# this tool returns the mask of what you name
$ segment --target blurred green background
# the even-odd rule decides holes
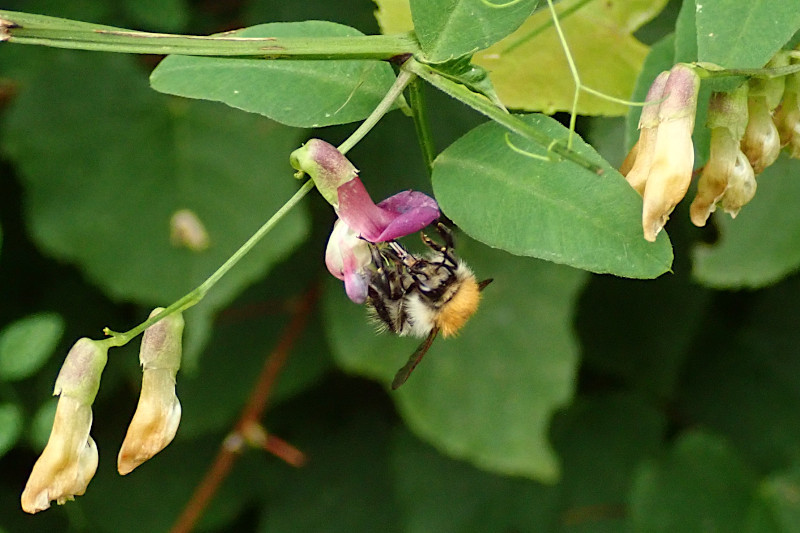
[[[33,463],[46,442],[55,403],[51,388],[65,353],[79,336],[99,337],[103,326],[122,331],[142,321],[153,306],[166,305],[201,282],[298,188],[287,159],[289,152],[312,135],[337,144],[352,132],[354,125],[300,131],[215,103],[179,99],[151,91],[146,78],[160,58],[56,50],[2,44],[0,54],[0,531],[168,531],[183,510],[248,398],[258,373],[283,336],[303,297],[314,302],[271,395],[263,426],[306,453],[308,465],[297,469],[255,449],[241,455],[196,529],[200,531],[673,532],[800,532],[800,331],[798,327],[800,287],[793,268],[775,273],[767,263],[748,262],[751,290],[725,290],[726,263],[697,270],[704,253],[719,238],[715,229],[689,228],[687,208],[680,205],[667,229],[676,251],[673,272],[653,281],[630,281],[509,255],[458,235],[458,250],[480,278],[494,277],[478,314],[458,339],[437,342],[406,386],[392,394],[387,385],[416,342],[374,334],[372,325],[325,270],[322,253],[334,216],[328,205],[313,193],[187,317],[185,365],[177,381],[184,416],[174,444],[127,477],[116,475],[115,457],[136,404],[140,379],[136,342],[111,352],[94,409],[93,435],[99,446],[100,466],[84,497],[31,517],[21,511],[18,500]],[[335,21],[371,34],[379,32],[370,0],[111,1],[7,1],[3,8],[145,30],[206,34],[259,23],[314,19]],[[376,200],[407,188],[432,191],[410,119],[394,111],[349,154]],[[434,91],[426,91],[439,151],[485,119]],[[777,216],[796,187],[797,164],[784,159],[763,180],[752,211]],[[624,155],[624,118],[582,118],[579,132],[616,166]],[[193,209],[208,228],[212,247],[200,254],[169,243],[169,215],[181,207]],[[673,30],[681,2],[671,2],[660,16],[636,35],[649,45]],[[721,228],[749,235],[755,247],[767,228],[744,214]],[[792,253],[793,220],[776,219],[773,230],[784,233]],[[749,254],[745,243],[730,255]]]

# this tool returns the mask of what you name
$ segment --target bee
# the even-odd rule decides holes
[[[477,281],[471,269],[453,253],[454,244],[452,233],[443,223],[437,223],[437,231],[445,243],[441,246],[423,233],[422,240],[432,251],[425,257],[415,256],[395,241],[371,246],[373,262],[376,268],[369,281],[367,304],[370,314],[379,327],[401,336],[413,336],[425,339],[411,356],[405,366],[398,371],[392,383],[392,389],[396,389],[406,381],[428,350],[439,333],[445,338],[456,334],[476,311],[481,297],[481,292],[492,280]]]

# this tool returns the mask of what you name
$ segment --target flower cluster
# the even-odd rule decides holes
[[[62,504],[84,493],[98,466],[98,449],[90,434],[92,422],[92,405],[98,391],[102,372],[107,361],[108,342],[82,338],[77,341],[70,350],[56,380],[54,392],[59,398],[51,433],[45,449],[35,464],[21,497],[21,506],[25,512],[35,513],[49,508],[51,500]],[[175,395],[175,374],[180,366],[183,319],[179,312],[166,317],[146,330],[139,355],[143,366],[143,383],[140,401],[119,455],[119,472],[124,475],[165,447],[173,439],[180,417],[180,406]],[[163,310],[158,308],[150,316]]]
[[[710,215],[719,206],[733,217],[754,197],[756,189],[756,176],[776,161],[782,147],[786,147],[790,157],[800,158],[800,72],[784,77],[754,78],[731,91],[714,93],[710,99],[706,124],[710,131],[710,153],[697,184],[697,193],[690,209],[691,221],[698,226],[704,226]],[[691,181],[694,161],[692,134],[696,111],[699,79],[692,67],[679,63],[668,72],[662,72],[651,85],[639,123],[640,137],[620,169],[631,186],[643,196],[642,224],[645,239],[653,242],[677,203],[684,197]],[[768,69],[789,65],[789,55],[782,51],[769,62]]]
[[[375,204],[370,197],[351,162],[333,146],[319,139],[311,139],[302,147],[291,154],[290,161],[294,168],[312,177],[319,192],[334,208],[339,218],[335,223],[327,247],[325,257],[326,265],[331,274],[344,282],[347,295],[353,302],[361,304],[366,301],[370,280],[374,271],[373,258],[369,243],[380,243],[394,240],[421,230],[439,217],[440,213],[436,201],[423,193],[415,191],[403,191]]]

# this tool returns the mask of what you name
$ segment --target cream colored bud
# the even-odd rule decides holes
[[[784,94],[780,105],[776,111],[773,118],[779,134],[781,145],[784,146],[788,145],[800,137],[800,73],[795,73],[786,77]],[[798,155],[792,154],[793,158]],[[790,152],[794,151],[790,147]]]
[[[692,139],[699,87],[699,78],[693,69],[683,64],[677,64],[671,69],[663,90],[664,100],[658,108],[658,124],[652,162],[648,175],[643,196],[643,207],[642,222],[645,240],[654,241],[668,219],[675,206],[685,195],[691,181],[694,162],[694,153]]]
[[[143,371],[142,389],[139,402],[118,456],[118,470],[121,475],[127,474],[162,450],[173,440],[180,422],[181,407],[175,392],[175,377],[169,370],[159,369],[152,369]]]
[[[210,245],[210,239],[207,230],[198,216],[192,211],[188,209],[182,209],[175,212],[170,219],[170,240],[173,246],[186,248],[191,251],[196,252],[200,252],[206,250]]]
[[[107,360],[107,346],[101,341],[81,338],[73,346],[67,355],[56,380],[54,395],[60,395],[50,436],[44,451],[35,464],[21,497],[23,511],[34,513],[47,509],[54,499],[59,505],[84,493],[97,468],[98,456],[96,445],[90,435],[92,420],[91,406],[98,392],[101,375]]]
[[[51,501],[56,501],[59,505],[84,493],[97,468],[98,460],[98,453],[96,445],[89,434],[92,422],[91,407],[76,399],[68,396],[60,396],[58,403],[52,430],[46,447],[34,466],[21,497],[21,506],[24,511],[32,514],[49,508]]]
[[[180,422],[181,406],[175,392],[175,378],[181,362],[182,344],[181,340],[184,324],[184,320],[181,313],[172,313],[148,328],[143,336],[140,352],[140,361],[143,367],[142,388],[137,408],[118,455],[118,472],[124,476],[162,450],[173,440]],[[152,317],[160,313],[164,308],[157,308],[149,315]]]
[[[725,128],[715,128],[711,130],[710,154],[709,159],[698,181],[697,193],[690,209],[690,216],[692,221],[696,226],[701,227],[705,225],[709,216],[716,208],[716,204],[722,197],[728,186],[728,182],[735,166],[742,163],[744,155],[741,151],[738,139],[734,138],[729,129]]]
[[[666,71],[659,74],[651,85],[645,101],[648,105],[643,107],[639,123],[640,136],[637,142],[628,155],[620,170],[628,182],[641,196],[644,192],[645,186],[652,163],[656,139],[656,131],[659,121],[658,117],[659,101],[663,96],[664,88],[670,73]]]
[[[750,166],[746,158],[743,157],[741,163],[736,165],[733,173],[730,177],[727,188],[719,203],[723,210],[735,218],[742,207],[750,201],[755,195],[757,184],[753,170]]]
[[[741,142],[742,150],[749,160],[753,170],[756,175],[775,162],[780,152],[781,144],[778,131],[772,118],[765,96],[749,96],[748,101],[748,114],[749,118],[745,132]]]

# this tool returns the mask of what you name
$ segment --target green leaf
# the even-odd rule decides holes
[[[454,533],[472,531],[555,531],[554,526],[559,522],[558,505],[559,488],[543,485],[526,479],[503,477],[477,469],[466,463],[447,458],[404,431],[397,431],[392,446],[392,470],[396,480],[394,496],[404,513],[405,521],[402,531],[409,533],[425,532]]]
[[[416,434],[449,456],[464,459],[482,468],[501,473],[526,476],[549,482],[557,480],[559,469],[558,462],[547,440],[547,430],[552,413],[568,401],[572,393],[577,362],[577,347],[570,327],[575,299],[586,278],[581,272],[544,262],[515,257],[460,239],[459,252],[471,265],[479,279],[491,277],[495,280],[484,292],[480,309],[456,339],[438,339],[408,382],[392,394],[407,424]],[[329,284],[325,300],[325,315],[335,359],[345,369],[388,383],[419,343],[419,339],[402,339],[386,334],[377,336],[366,319],[365,310],[344,298],[341,283]]]
[[[697,0],[696,13],[698,60],[730,68],[758,68],[764,66],[767,62],[800,28],[800,10],[796,1],[761,0],[745,2],[738,0],[720,0],[709,2]]]
[[[747,533],[800,533],[800,501],[797,496],[800,492],[800,467],[795,464],[789,469],[769,476],[760,483],[749,518]]]
[[[631,496],[631,516],[637,532],[654,533],[725,531],[741,531],[755,482],[754,477],[731,446],[720,437],[697,431],[681,436],[667,456],[660,460],[647,463],[640,469]]]
[[[50,397],[44,399],[35,413],[30,424],[28,437],[35,450],[43,450],[49,438],[55,416],[58,400],[57,398]]]
[[[571,0],[557,3],[559,13],[583,3],[587,4],[561,19],[563,32],[583,85],[616,98],[628,100],[649,48],[633,37],[633,32],[660,12],[666,4],[666,0],[626,0],[610,3]],[[575,84],[560,41],[550,21],[551,17],[549,10],[543,9],[530,18],[521,28],[507,38],[475,56],[475,62],[491,72],[491,78],[498,95],[505,105],[510,108],[551,114],[558,111],[571,111]],[[601,98],[582,92],[576,113],[584,115],[623,115],[629,110],[625,105]]]
[[[643,459],[651,456],[660,449],[666,424],[663,415],[638,396],[626,394],[579,396],[572,405],[554,418],[552,432],[554,444],[563,462],[563,475],[560,485],[562,522],[571,526],[564,531],[582,531],[596,533],[629,531],[629,517],[623,511],[636,468]]]
[[[559,13],[579,6],[576,12],[563,16],[560,20],[583,84],[615,97],[628,99],[648,48],[631,35],[635,30],[658,14],[666,4],[666,0],[624,0],[609,4],[571,0],[557,3],[556,8]],[[552,25],[550,11],[545,8],[532,15],[513,33],[489,48],[475,54],[474,62],[490,71],[492,83],[500,99],[508,108],[551,113],[572,110],[574,83],[562,46]],[[388,34],[414,30],[407,0],[376,0],[379,7],[377,15],[383,33]],[[579,101],[577,113],[587,115],[624,115],[628,109],[623,105],[583,93]],[[426,7],[437,3],[420,0]],[[613,60],[609,57],[608,50],[613,50]]]
[[[316,127],[353,122],[365,118],[381,100],[395,79],[391,68],[386,62],[361,60],[267,60],[177,56],[169,56],[152,72],[150,80],[152,87],[158,91],[185,97],[219,101],[236,108],[264,115],[283,124],[299,127]],[[306,21],[294,23],[274,23],[255,26],[237,32],[236,37],[353,37],[364,35],[353,28],[325,21]]]
[[[59,54],[16,100],[3,130],[8,155],[17,162],[26,191],[28,224],[33,237],[48,254],[80,265],[86,275],[115,299],[141,302],[147,305],[167,304],[200,284],[294,193],[296,186],[286,156],[298,144],[297,131],[218,105],[170,98],[150,91],[142,74],[129,56],[63,54]],[[187,313],[187,320],[196,320],[197,327],[187,327],[187,354],[195,352],[213,313],[281,259],[305,237],[307,225],[302,209],[295,209],[242,261],[218,283],[201,304]],[[210,247],[202,252],[170,243],[170,219],[180,209],[190,209],[209,234]],[[122,330],[133,324],[109,324],[113,330]]]
[[[712,246],[699,243],[693,251],[693,276],[708,287],[725,288],[762,287],[776,282],[800,268],[800,213],[787,204],[787,199],[796,198],[800,193],[800,184],[796,178],[798,163],[782,155],[776,163],[765,170],[758,178],[758,190],[753,200],[743,208],[735,220],[719,210],[713,215],[720,234],[718,242]]]
[[[696,18],[696,6],[694,2],[690,1],[686,1],[682,3],[675,26],[675,47],[673,63],[685,62],[688,63],[697,61],[698,53]]]
[[[524,0],[516,2],[497,2],[474,0],[409,0],[415,30],[426,59],[431,62],[439,63],[484,49],[516,30],[530,15],[536,7],[538,0]]]
[[[401,517],[391,496],[392,484],[388,451],[391,436],[390,427],[376,407],[362,404],[358,415],[342,420],[343,414],[341,409],[329,411],[332,419],[313,428],[307,424],[300,437],[295,435],[293,443],[301,448],[311,460],[301,469],[287,473],[284,468],[281,476],[270,480],[273,497],[262,504],[260,525],[255,531],[274,533],[337,531],[350,532],[398,531]],[[332,402],[328,397],[326,406]]]
[[[26,378],[37,372],[53,353],[64,331],[64,322],[60,315],[53,313],[43,313],[20,319],[5,327],[0,334],[0,380],[13,381]]]
[[[797,356],[797,348],[800,344],[800,331],[797,327],[796,303],[800,297],[800,279],[795,276],[780,284],[760,292],[728,295],[708,315],[715,320],[707,320],[699,325],[705,335],[692,350],[691,357],[684,366],[682,390],[677,408],[687,420],[727,436],[746,457],[762,471],[777,470],[796,461],[800,436],[800,425],[788,422],[800,411],[800,360]]]
[[[496,123],[487,123],[473,130],[442,152],[434,162],[433,181],[435,195],[444,213],[469,235],[491,246],[500,248],[517,255],[532,256],[595,272],[635,278],[653,278],[669,270],[673,253],[666,235],[660,235],[655,243],[644,241],[641,228],[641,199],[622,177],[589,146],[575,135],[573,149],[604,168],[605,174],[599,176],[569,161],[543,161],[518,152],[508,142],[521,149],[535,151],[531,144],[517,137],[508,137],[505,129]],[[568,131],[556,121],[540,115],[527,115],[521,119],[555,139],[566,139]]]
[[[24,416],[22,410],[18,405],[11,403],[2,403],[0,406],[0,458],[15,445],[21,435],[24,421]]]

